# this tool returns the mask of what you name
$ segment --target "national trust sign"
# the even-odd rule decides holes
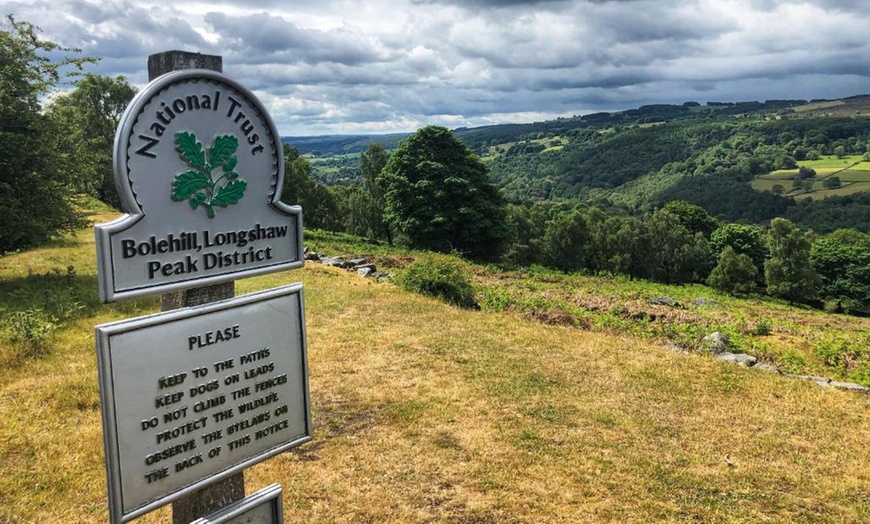
[[[227,76],[204,69],[173,72],[158,78],[139,93],[123,115],[115,141],[115,178],[127,216],[96,227],[100,295],[103,302],[212,284],[302,266],[302,229],[300,208],[279,203],[283,172],[283,155],[274,122],[253,94]]]

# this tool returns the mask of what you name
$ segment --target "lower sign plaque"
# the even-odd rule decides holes
[[[224,508],[209,516],[195,520],[191,524],[283,524],[283,509],[281,497],[281,485],[273,484],[253,494]]]
[[[96,332],[111,522],[125,522],[288,449],[311,439],[302,285],[297,284],[198,307],[182,309],[99,326]]]

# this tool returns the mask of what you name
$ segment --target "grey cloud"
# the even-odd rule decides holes
[[[443,4],[450,4],[468,8],[498,8],[524,6],[539,6],[549,4],[564,4],[572,0],[411,0],[412,4],[420,5]]]
[[[853,12],[862,14],[866,14],[868,6],[866,0],[811,0],[805,3],[819,7],[820,9],[847,12]],[[771,11],[784,4],[792,4],[797,3],[793,0],[751,0],[751,6],[760,10]]]
[[[660,40],[665,40],[675,45],[688,40],[713,40],[720,35],[738,29],[734,22],[721,19],[713,19],[699,12],[686,11],[678,6],[673,8],[657,3],[645,3],[642,9],[637,6],[610,5],[590,10],[587,14],[589,25],[606,34],[611,41],[623,43],[639,43]]]
[[[860,29],[869,21],[865,0],[735,0],[736,13],[723,12],[716,0],[399,0],[301,0],[292,4],[271,0],[253,5],[241,0],[218,0],[197,4],[169,0],[33,0],[5,2],[3,10],[42,27],[50,39],[81,48],[104,60],[89,70],[105,74],[122,73],[143,84],[146,55],[172,48],[224,55],[224,70],[258,93],[267,104],[283,134],[408,130],[421,124],[476,125],[554,115],[626,109],[645,104],[715,100],[726,101],[780,98],[825,98],[870,92],[870,69],[866,65],[870,46]]]
[[[265,13],[241,17],[231,17],[222,13],[210,12],[204,18],[220,36],[220,44],[235,52],[250,54],[249,59],[256,61],[265,57],[279,56],[291,63],[297,61],[312,63],[333,62],[350,65],[362,64],[379,60],[378,50],[364,35],[356,34],[343,30],[322,31],[303,29],[288,21]]]
[[[30,21],[41,27],[51,38],[65,45],[80,48],[87,54],[109,59],[138,58],[170,48],[190,48],[204,51],[210,47],[190,24],[169,11],[156,11],[138,7],[128,2],[110,2],[94,3],[75,0],[64,4],[64,10],[59,13],[57,4],[53,2],[22,3],[10,6],[25,16],[34,17]],[[63,13],[67,16],[57,16]]]

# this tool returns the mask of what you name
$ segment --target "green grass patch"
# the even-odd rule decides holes
[[[843,182],[870,182],[870,170],[859,170],[855,168],[851,168],[840,172],[835,175]]]

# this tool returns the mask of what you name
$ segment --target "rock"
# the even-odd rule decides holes
[[[364,265],[368,263],[367,259],[363,258],[356,258],[348,261],[349,266],[358,269],[358,266],[360,266]]]
[[[692,306],[697,307],[713,306],[717,307],[721,307],[722,305],[721,303],[715,300],[702,297],[700,297],[692,301]]]
[[[371,272],[373,272],[377,271],[375,264],[358,264],[360,265],[355,265],[351,266],[352,268],[353,269],[358,271],[358,272],[363,269],[367,269]]]
[[[777,367],[767,364],[757,364],[752,368],[755,369],[770,372],[777,373],[781,372],[780,371]]]
[[[719,332],[713,332],[703,338],[702,347],[707,353],[714,354],[718,354],[725,353],[730,346],[730,342],[727,337]]]
[[[306,251],[304,255],[304,259],[306,260],[313,261],[320,261],[320,256],[318,253],[310,251]]]
[[[364,266],[357,269],[356,270],[357,274],[362,277],[370,277],[376,271],[371,267]]]
[[[321,262],[325,265],[332,267],[346,268],[347,262],[343,258],[339,257],[328,257],[325,259],[321,258]]]
[[[751,367],[756,365],[758,360],[756,357],[749,355],[745,354],[733,353],[722,353],[715,356],[720,359],[729,362],[744,366]]]
[[[831,385],[831,379],[826,377],[815,376],[803,375],[785,375],[791,378],[796,378],[796,379],[812,381],[817,383],[820,385],[827,387]]]
[[[378,282],[383,282],[391,280],[392,276],[390,273],[383,271],[375,271],[368,276],[374,279]]]
[[[669,297],[653,297],[648,302],[654,305],[662,305],[674,307],[682,307],[682,305],[677,301]]]
[[[831,381],[829,385],[832,387],[839,389],[858,392],[868,394],[866,393],[870,393],[870,388],[868,388],[859,384],[850,382],[845,382]]]

